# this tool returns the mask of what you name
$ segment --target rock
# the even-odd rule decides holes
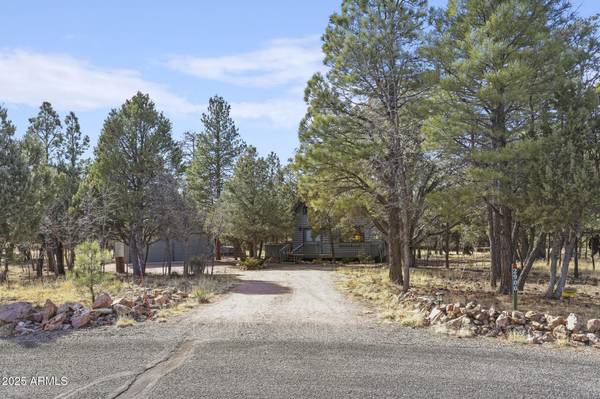
[[[587,335],[585,334],[579,333],[575,333],[571,335],[571,340],[574,341],[578,342],[587,343],[589,342],[589,339]]]
[[[533,329],[538,331],[542,331],[546,330],[546,325],[543,323],[542,323],[535,321],[531,321],[531,323],[530,324]]]
[[[533,311],[529,311],[525,313],[525,318],[528,320],[542,324],[546,321],[545,315],[542,313]]]
[[[43,330],[48,331],[53,331],[59,329],[63,328],[62,327],[63,322],[67,320],[67,315],[64,313],[58,313],[58,314],[46,322],[43,326]]]
[[[455,318],[460,316],[461,314],[460,306],[459,302],[454,304],[448,304],[446,307],[446,314],[447,314],[449,318]]]
[[[550,315],[546,315],[547,323],[548,323],[548,327],[552,332],[557,326],[566,324],[566,320],[561,316],[559,316],[555,317]]]
[[[138,317],[144,315],[144,316],[148,314],[149,310],[146,306],[142,305],[136,305],[132,309],[136,317]]]
[[[18,321],[30,317],[35,311],[31,303],[27,302],[16,302],[14,303],[8,304],[0,306],[0,325],[5,324],[14,324]]]
[[[533,331],[533,332],[527,335],[525,339],[528,344],[539,344],[543,343],[543,336],[544,334],[538,331]]]
[[[489,317],[491,319],[496,319],[498,317],[499,313],[500,312],[496,311],[495,307],[492,306],[488,311]]]
[[[467,328],[472,326],[472,321],[468,316],[464,315],[454,319],[453,319],[445,323],[446,326],[451,329],[458,330],[462,329],[463,328]]]
[[[540,340],[543,343],[553,342],[555,341],[555,337],[553,336],[551,332],[545,332],[542,336]]]
[[[593,333],[600,332],[600,319],[591,319],[587,321],[587,330],[591,333]]]
[[[523,312],[517,311],[512,311],[511,315],[511,319],[514,324],[524,325],[526,322],[527,321]]]
[[[77,329],[88,325],[92,319],[91,312],[92,311],[85,311],[79,315],[71,317],[71,324],[73,328]]]
[[[169,301],[168,297],[163,295],[160,295],[154,298],[155,302],[156,303],[161,306],[162,306],[168,303]]]
[[[56,313],[59,314],[64,313],[71,314],[76,311],[85,308],[79,303],[71,302],[67,302],[58,307],[58,308]]]
[[[579,332],[582,330],[583,324],[581,320],[576,314],[572,313],[570,313],[566,320],[566,326],[567,330],[568,330],[575,333]]]
[[[600,337],[593,333],[587,333],[586,335],[590,344],[593,345],[600,343]]]
[[[476,308],[477,304],[475,301],[470,301],[470,302],[466,304],[465,308],[468,310],[470,310]]]
[[[30,320],[34,322],[39,323],[43,322],[44,318],[44,313],[42,312],[33,312],[28,318],[28,320]]]
[[[120,304],[115,304],[114,306],[113,304],[113,309],[116,314],[118,318],[127,317],[132,317],[134,313],[132,309],[130,307]]]
[[[135,301],[132,299],[125,297],[121,298],[119,298],[114,301],[113,302],[113,306],[118,305],[122,305],[131,308],[134,306],[135,306]]]
[[[496,326],[500,328],[504,329],[511,325],[511,319],[508,315],[507,312],[502,312],[498,317],[496,320]]]
[[[569,335],[569,332],[564,324],[560,324],[552,330],[552,335],[557,339],[567,339]]]
[[[98,297],[97,296],[92,306],[93,309],[104,308],[108,308],[113,305],[112,304],[112,300],[109,294],[105,293],[101,293]]]
[[[91,312],[91,316],[94,320],[95,319],[99,317],[113,314],[113,312],[112,308],[108,307],[109,308],[103,308],[93,309]]]
[[[427,318],[429,324],[434,324],[440,321],[441,318],[445,315],[442,309],[438,308],[439,307],[434,307]]]
[[[50,299],[47,299],[43,307],[42,314],[43,312],[44,318],[42,318],[46,321],[52,318],[57,314],[58,308]]]
[[[484,309],[479,309],[479,311],[475,312],[474,315],[474,319],[481,322],[485,322],[489,320],[490,314],[489,316],[489,312]]]

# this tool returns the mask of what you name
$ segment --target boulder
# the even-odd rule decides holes
[[[511,325],[511,319],[508,314],[507,312],[502,312],[498,317],[496,320],[496,327],[504,329]]]
[[[593,333],[600,332],[600,319],[591,319],[587,321],[587,328],[588,332]]]
[[[38,323],[41,323],[43,320],[44,316],[43,312],[39,312],[35,311],[34,312],[30,314],[27,318],[27,320]]]
[[[144,315],[148,315],[149,309],[144,305],[136,305],[132,309],[136,317],[138,317]]]
[[[593,333],[587,333],[586,335],[590,344],[593,345],[600,343],[600,337]]]
[[[557,316],[557,317],[549,315],[545,316],[547,320],[548,327],[552,332],[557,326],[562,325],[566,324],[566,320],[561,316]]]
[[[464,328],[467,328],[472,326],[472,321],[468,316],[464,315],[454,319],[453,319],[445,323],[448,328],[456,330],[460,330]]]
[[[511,319],[514,324],[524,325],[526,322],[527,321],[524,313],[519,311],[512,311],[511,315]]]
[[[491,319],[496,319],[498,317],[499,313],[495,308],[495,307],[492,306],[488,311],[489,317]]]
[[[564,324],[560,324],[552,330],[552,335],[557,339],[567,339],[569,335],[569,332]]]
[[[449,318],[455,318],[460,316],[461,314],[460,306],[459,302],[454,304],[448,304],[446,307],[446,314],[447,314]]]
[[[571,340],[573,341],[585,343],[587,344],[589,341],[587,334],[577,333],[575,333],[571,335]]]
[[[531,323],[530,324],[533,329],[537,331],[545,331],[546,329],[546,325],[543,323],[542,323],[535,321],[531,321]]]
[[[121,304],[115,304],[114,306],[113,304],[113,309],[116,314],[118,318],[128,317],[132,317],[134,314],[133,310],[129,307]]]
[[[105,293],[101,293],[98,297],[97,296],[92,306],[93,309],[104,308],[108,308],[112,306],[112,299],[109,294]]]
[[[533,311],[529,311],[525,313],[525,318],[530,321],[542,324],[546,321],[545,315],[542,313]]]
[[[438,308],[439,307],[434,307],[427,318],[429,324],[434,324],[440,321],[441,318],[445,315],[442,309]]]
[[[113,309],[109,307],[107,308],[100,308],[91,310],[91,316],[94,320],[95,319],[102,316],[110,315],[113,313]]]
[[[26,319],[32,315],[35,311],[31,303],[27,302],[16,302],[0,306],[0,325],[9,323],[14,324],[19,320]]]
[[[84,312],[71,318],[71,324],[73,328],[77,329],[88,325],[91,321],[92,320],[91,311],[84,311]]]
[[[59,313],[55,316],[46,322],[43,326],[43,330],[48,331],[52,331],[60,329],[62,329],[62,325],[64,321],[66,321],[67,317],[66,313],[62,312],[64,313]]]
[[[74,313],[76,311],[84,308],[82,304],[73,302],[67,302],[58,307],[58,308],[56,312],[58,314],[65,313],[69,314],[69,315]]]
[[[135,304],[134,300],[126,297],[121,297],[123,298],[119,298],[113,301],[113,306],[117,305],[121,305],[131,308],[136,305]]]
[[[578,333],[578,332],[582,331],[583,325],[583,323],[581,319],[576,314],[572,313],[570,313],[566,320],[566,329],[574,333]]]
[[[544,335],[542,332],[536,331],[532,331],[531,333],[527,335],[525,339],[528,344],[541,344],[544,342],[543,339]]]
[[[44,320],[46,321],[52,318],[57,314],[58,308],[50,299],[47,299],[43,307],[42,311],[44,316]]]

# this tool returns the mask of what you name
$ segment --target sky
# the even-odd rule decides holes
[[[69,110],[78,114],[83,132],[95,143],[110,109],[116,108],[138,91],[148,93],[173,124],[173,135],[179,139],[185,131],[201,131],[200,117],[210,97],[219,94],[231,104],[233,117],[243,139],[264,154],[273,151],[284,161],[291,157],[298,144],[297,127],[305,111],[303,92],[306,82],[315,72],[323,71],[320,38],[332,13],[339,10],[341,0],[220,0],[127,1],[107,0],[93,2],[73,0],[36,1],[20,0],[3,4],[0,22],[0,104],[8,109],[10,119],[17,125],[18,135],[23,134],[42,101],[50,101],[63,119]],[[600,12],[600,0],[574,0],[579,13],[585,16]],[[447,0],[431,0],[431,6],[444,6]]]

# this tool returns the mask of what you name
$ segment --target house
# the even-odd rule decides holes
[[[206,234],[202,233],[192,235],[186,247],[184,242],[177,240],[171,240],[168,246],[166,240],[160,240],[156,241],[149,246],[147,256],[147,263],[161,263],[166,262],[169,250],[171,253],[171,259],[173,263],[182,263],[186,257],[198,256],[207,259],[212,258],[212,247]],[[131,263],[132,261],[128,246],[120,242],[116,242],[114,249],[114,257],[123,257],[126,263]]]
[[[310,226],[308,214],[309,210],[305,204],[299,203],[295,208],[295,224],[291,242],[280,244],[267,244],[266,249],[266,256],[280,259],[282,261],[289,261],[303,259],[309,260],[323,258],[347,259],[365,257],[381,260],[385,257],[386,248],[385,243],[380,234],[371,224],[363,220],[357,220],[355,228],[357,233],[348,241],[332,240],[328,233],[324,232],[316,234]]]

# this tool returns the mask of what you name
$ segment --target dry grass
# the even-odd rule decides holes
[[[512,330],[514,331],[509,331],[506,336],[506,340],[513,343],[521,344],[525,344],[526,342],[526,338],[524,334],[524,333],[517,331]]]
[[[116,327],[119,328],[123,328],[132,326],[136,324],[136,322],[133,318],[125,317],[123,318],[119,318],[116,323]]]
[[[0,285],[0,304],[18,301],[25,301],[42,306],[47,298],[58,304],[66,302],[79,302],[89,306],[91,301],[89,292],[85,289],[78,287],[70,280],[63,278],[58,279],[53,276],[44,276],[41,280],[37,279],[28,279],[26,274],[22,273],[19,267],[10,268],[9,276],[10,280],[9,285],[4,284]],[[104,282],[96,287],[96,293],[107,292],[112,295],[116,295],[126,287],[124,283],[117,279],[111,279]]]
[[[422,259],[418,267],[411,270],[411,288],[416,294],[435,296],[436,291],[442,289],[446,291],[443,299],[445,303],[477,301],[487,308],[493,306],[499,310],[512,310],[511,296],[507,295],[499,295],[489,284],[489,265],[488,254],[477,254],[473,256],[451,255],[451,268],[447,269],[443,266],[443,257],[431,257],[427,267]],[[524,292],[519,293],[519,306],[521,310],[532,310],[549,314],[566,316],[570,313],[575,313],[587,319],[600,317],[600,287],[598,283],[600,276],[600,263],[597,271],[592,270],[591,260],[581,259],[579,263],[580,279],[572,278],[572,264],[567,286],[577,288],[577,296],[570,300],[549,300],[544,297],[548,278],[548,268],[545,261],[536,261],[527,281]],[[398,321],[406,317],[398,310],[394,300],[400,292],[400,287],[389,282],[387,267],[359,266],[341,266],[339,286],[354,296],[369,300],[377,308],[384,319]]]
[[[42,306],[48,298],[58,305],[67,302],[78,302],[87,306],[91,306],[91,299],[88,291],[75,285],[72,281],[64,278],[57,279],[53,276],[45,276],[41,279],[32,279],[18,267],[10,267],[9,276],[9,284],[0,284],[0,304],[18,301],[25,301]],[[207,299],[225,292],[237,281],[233,276],[223,275],[206,276],[195,279],[188,279],[181,277],[170,277],[148,275],[144,280],[144,286],[148,288],[162,288],[173,287],[187,293],[192,293],[198,290],[204,292]],[[133,278],[121,280],[117,278],[111,278],[94,288],[97,293],[107,292],[112,296],[122,296],[132,291],[134,287],[140,286]],[[194,305],[191,300],[189,304],[180,304],[179,309],[172,312],[189,310]]]

